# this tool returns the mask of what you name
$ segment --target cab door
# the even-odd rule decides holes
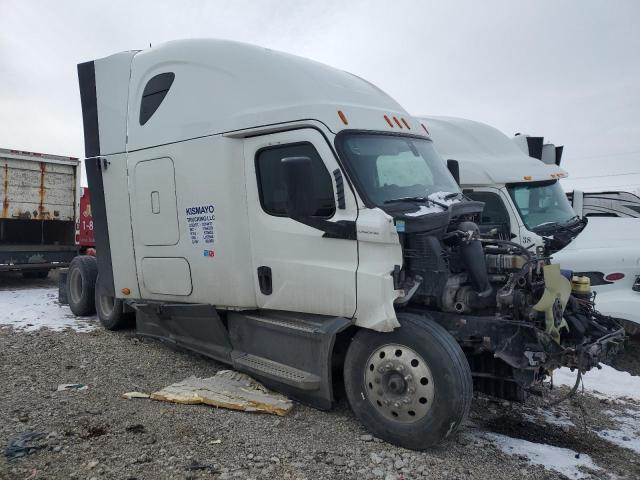
[[[358,261],[357,240],[327,236],[322,231],[289,218],[286,212],[286,190],[283,181],[281,162],[284,157],[307,157],[311,159],[315,192],[321,201],[314,217],[331,222],[356,222],[358,212],[355,197],[344,178],[335,156],[326,139],[319,131],[310,128],[277,133],[245,139],[245,168],[254,280],[258,308],[352,317],[356,309],[356,273]]]

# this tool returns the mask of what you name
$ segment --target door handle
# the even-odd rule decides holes
[[[259,285],[261,292],[265,295],[270,295],[272,292],[272,275],[271,268],[267,266],[260,266],[257,270],[258,279]]]

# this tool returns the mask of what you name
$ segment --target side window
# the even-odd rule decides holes
[[[475,191],[473,192],[465,192],[466,195],[473,200],[478,201],[486,203],[485,204],[481,217],[481,225],[504,225],[509,226],[510,224],[509,214],[501,198],[497,194],[490,192],[485,192]]]
[[[174,80],[175,76],[174,72],[166,72],[153,77],[147,82],[142,95],[140,110],[139,121],[140,125],[144,125],[152,116],[156,111],[166,96]]]
[[[267,148],[260,150],[256,155],[256,173],[260,200],[263,210],[270,215],[281,216],[286,216],[286,191],[283,181],[281,162],[283,158],[302,156],[309,157],[312,162],[312,167],[315,193],[321,200],[321,205],[313,216],[324,217],[331,217],[335,212],[335,200],[331,177],[322,159],[311,143],[300,143]]]

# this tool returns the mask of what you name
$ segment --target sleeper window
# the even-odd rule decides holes
[[[266,213],[277,216],[286,216],[286,190],[283,180],[281,159],[285,158],[302,156],[311,158],[315,193],[321,199],[320,206],[314,215],[320,217],[331,217],[335,212],[335,203],[332,182],[330,175],[318,153],[311,143],[300,143],[264,149],[258,152],[256,156],[256,171],[260,200],[263,209]]]
[[[155,76],[148,81],[144,89],[141,101],[139,120],[140,125],[144,125],[153,115],[159,107],[167,94],[175,78],[175,74],[171,72],[167,72]]]

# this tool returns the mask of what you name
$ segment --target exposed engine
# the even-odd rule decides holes
[[[559,266],[513,242],[482,237],[474,220],[480,206],[475,202],[461,202],[452,205],[440,215],[413,223],[407,220],[401,240],[405,262],[404,268],[396,273],[396,281],[408,293],[398,301],[398,307],[424,312],[426,306],[429,314],[455,336],[467,354],[477,390],[512,400],[523,400],[528,392],[536,392],[536,384],[553,369],[564,366],[586,371],[618,352],[625,335],[617,321],[596,312],[593,296],[588,287],[573,288],[577,281],[570,272],[561,271]]]

